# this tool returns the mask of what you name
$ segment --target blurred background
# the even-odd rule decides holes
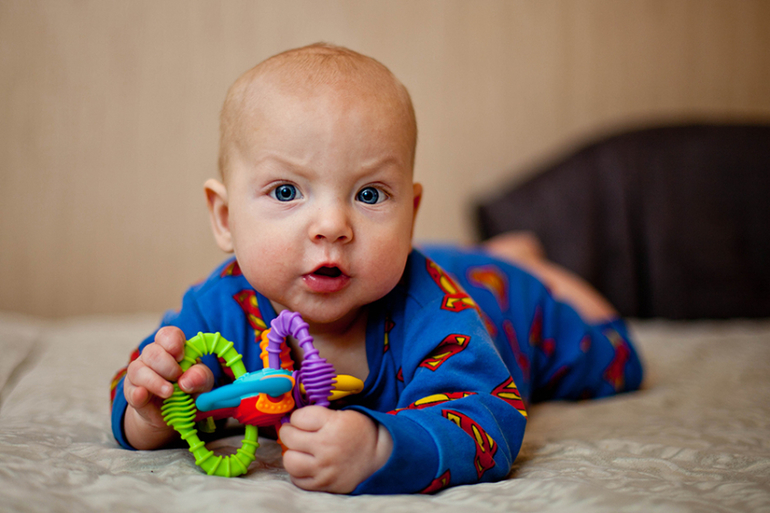
[[[411,91],[420,128],[415,176],[426,188],[416,232],[419,240],[471,242],[476,239],[472,209],[475,201],[510,183],[529,178],[538,166],[596,137],[620,129],[669,122],[770,120],[770,2],[759,0],[499,0],[309,1],[107,0],[1,0],[0,5],[0,310],[50,317],[85,314],[160,311],[178,306],[183,291],[223,259],[212,238],[201,184],[216,172],[219,109],[229,85],[245,70],[279,51],[319,41],[345,45],[385,63]]]

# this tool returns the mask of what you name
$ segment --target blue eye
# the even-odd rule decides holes
[[[297,198],[298,192],[295,186],[290,184],[284,184],[277,187],[271,191],[271,196],[279,201],[286,202],[291,201]]]
[[[357,194],[356,198],[357,200],[367,204],[376,204],[380,202],[383,194],[374,187],[366,187]]]

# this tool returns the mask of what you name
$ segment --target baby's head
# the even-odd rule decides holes
[[[364,306],[386,295],[400,281],[411,246],[411,236],[422,187],[412,181],[417,125],[408,92],[386,67],[375,60],[343,48],[320,44],[285,52],[268,59],[240,77],[229,91],[222,111],[219,165],[222,181],[208,180],[206,190],[215,237],[221,249],[235,252],[245,277],[278,308],[299,311],[311,324],[350,323]]]
[[[321,43],[283,52],[267,59],[242,75],[229,89],[221,112],[220,127],[219,172],[226,183],[233,153],[246,150],[255,142],[249,139],[261,126],[260,115],[269,115],[271,95],[288,96],[294,95],[307,98],[328,94],[335,96],[343,102],[356,100],[378,105],[398,126],[397,137],[405,152],[411,169],[414,162],[417,134],[415,114],[408,91],[387,67],[374,59],[345,48]]]

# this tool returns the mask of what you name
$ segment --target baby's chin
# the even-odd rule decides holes
[[[364,312],[364,307],[359,305],[340,304],[332,298],[328,298],[324,300],[313,301],[308,305],[306,301],[301,304],[294,304],[290,301],[286,301],[287,305],[271,300],[276,311],[279,312],[285,309],[300,313],[304,321],[310,325],[312,332],[314,328],[324,331],[333,331],[344,328],[355,321]]]
[[[321,312],[314,309],[310,309],[304,312],[299,311],[303,318],[310,326],[324,330],[335,331],[342,329],[356,320],[363,311],[363,307],[359,307],[352,310],[335,311],[335,309],[321,309]]]

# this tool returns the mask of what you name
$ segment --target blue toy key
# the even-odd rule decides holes
[[[195,402],[198,411],[211,411],[217,409],[238,407],[242,400],[264,393],[272,397],[277,398],[293,389],[295,382],[291,372],[281,369],[262,369],[262,370],[246,374],[230,384],[200,395]]]

